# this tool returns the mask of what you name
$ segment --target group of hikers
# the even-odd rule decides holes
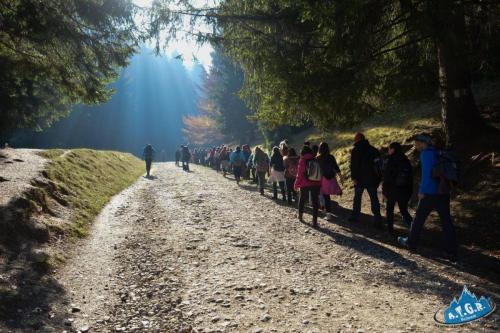
[[[418,192],[418,204],[413,219],[408,210],[408,205],[413,193],[413,168],[400,143],[394,142],[389,145],[387,156],[382,156],[378,150],[370,144],[362,133],[356,133],[350,160],[350,176],[354,185],[354,194],[351,215],[347,221],[355,223],[360,221],[362,197],[364,190],[368,193],[375,225],[379,228],[383,228],[383,222],[378,194],[378,188],[382,182],[382,193],[386,200],[386,227],[389,234],[394,234],[394,207],[398,205],[404,223],[409,229],[408,237],[398,237],[398,243],[412,251],[416,250],[424,223],[431,211],[436,210],[442,222],[445,238],[445,257],[452,261],[456,260],[456,240],[455,231],[450,213],[450,190],[457,177],[453,158],[447,157],[444,151],[434,148],[431,136],[424,133],[416,136],[414,142],[415,149],[420,153],[421,174]],[[205,149],[195,149],[191,152],[187,146],[181,146],[175,154],[177,166],[181,160],[184,171],[189,171],[189,162],[207,166],[223,174],[233,173],[238,185],[242,178],[250,180],[257,184],[260,194],[264,195],[266,181],[272,184],[273,199],[278,201],[280,193],[282,201],[298,206],[298,219],[303,222],[305,203],[310,203],[312,210],[312,226],[318,228],[318,218],[320,207],[325,210],[325,218],[330,221],[334,220],[333,212],[336,202],[331,200],[331,196],[341,196],[344,179],[338,164],[327,143],[322,141],[318,146],[305,141],[299,153],[289,145],[288,140],[284,140],[277,146],[273,147],[270,157],[259,145],[252,150],[248,145],[238,146],[234,150],[226,145]],[[146,167],[150,165],[145,153]]]

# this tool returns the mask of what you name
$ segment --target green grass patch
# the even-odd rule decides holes
[[[327,132],[323,132],[316,129],[312,129],[299,133],[290,140],[292,146],[300,149],[304,141],[309,141],[318,144],[323,141],[327,142],[336,158],[341,169],[344,175],[349,176],[349,165],[350,155],[353,145],[354,134],[358,131],[364,133],[372,145],[379,149],[388,146],[391,142],[396,141],[404,143],[413,136],[423,131],[427,131],[440,127],[440,105],[437,103],[419,103],[410,103],[395,106],[388,110],[374,115],[357,126],[350,128],[340,128]],[[350,186],[350,180],[346,185]]]
[[[144,169],[143,163],[131,154],[111,151],[101,151],[86,149],[78,149],[67,151],[56,149],[42,152],[42,156],[50,160],[44,174],[51,181],[55,184],[57,192],[63,193],[73,213],[73,217],[70,226],[70,232],[79,237],[88,235],[89,226],[105,205],[109,202],[110,198],[129,186],[143,173]]]

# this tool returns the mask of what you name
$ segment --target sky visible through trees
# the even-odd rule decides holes
[[[94,106],[76,106],[69,116],[57,122],[44,132],[20,131],[12,138],[11,144],[15,146],[27,146],[44,148],[53,147],[83,147],[127,151],[140,156],[144,144],[151,143],[157,149],[159,159],[172,159],[176,147],[185,143],[182,135],[182,117],[197,114],[198,102],[201,96],[201,81],[205,73],[202,65],[198,64],[188,68],[178,59],[155,55],[151,49],[144,49],[132,58],[129,66],[122,71],[118,80],[112,85],[116,92],[107,103]]]
[[[448,146],[464,143],[466,138],[479,136],[486,127],[475,99],[472,85],[485,81],[498,81],[500,45],[497,36],[500,29],[500,6],[499,2],[445,0],[439,1],[414,0],[354,1],[246,0],[53,0],[44,2],[25,0],[0,0],[0,69],[3,74],[0,84],[2,121],[0,125],[0,139],[8,139],[14,144],[89,146],[93,148],[122,149],[137,153],[137,147],[149,142],[169,151],[182,142],[183,118],[201,113],[211,119],[196,124],[212,124],[229,136],[226,140],[250,140],[257,127],[263,133],[285,126],[313,126],[323,131],[332,131],[340,127],[351,127],[395,104],[415,100],[432,100],[441,102],[442,131]],[[169,56],[169,61],[139,52],[143,44]],[[214,48],[222,61],[209,70]],[[40,136],[25,132],[27,128],[47,131]]]

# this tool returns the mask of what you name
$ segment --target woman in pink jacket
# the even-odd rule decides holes
[[[313,209],[313,226],[317,227],[317,223],[319,204],[319,195],[321,182],[309,180],[307,176],[307,162],[315,158],[312,151],[310,147],[304,146],[301,151],[300,155],[300,159],[298,164],[297,175],[294,186],[295,190],[300,190],[299,199],[298,216],[300,221],[303,221],[303,214],[305,203],[309,200],[309,196],[311,196],[312,203]]]

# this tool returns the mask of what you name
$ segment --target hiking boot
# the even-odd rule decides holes
[[[411,228],[412,220],[403,220],[404,224],[409,228]]]
[[[444,251],[443,258],[453,263],[456,263],[458,261],[457,254],[453,253],[445,252]]]
[[[414,248],[410,247],[408,240],[408,237],[404,237],[400,236],[399,238],[398,236],[398,243],[403,247],[407,249],[412,252],[414,252],[417,250]]]

